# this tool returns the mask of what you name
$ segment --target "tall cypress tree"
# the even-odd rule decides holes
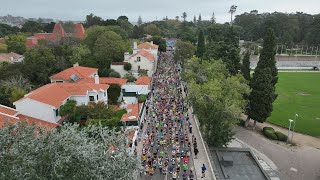
[[[265,122],[270,115],[273,110],[273,103],[277,97],[275,93],[275,85],[278,79],[277,75],[278,73],[276,66],[275,55],[275,51],[276,45],[274,33],[272,29],[269,28],[263,43],[263,48],[261,52],[260,58],[256,68],[252,79],[250,83],[252,90],[249,97],[249,105],[247,123],[251,117],[254,121],[254,128],[257,121],[261,123]]]
[[[246,51],[245,55],[242,61],[242,63],[241,70],[242,74],[247,81],[250,82],[251,77],[250,74],[250,51]]]
[[[202,58],[203,58],[203,56],[205,52],[205,40],[203,31],[200,29],[198,37],[197,50],[196,55],[197,53],[197,57]]]

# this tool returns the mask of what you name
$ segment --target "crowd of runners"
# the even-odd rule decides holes
[[[191,148],[193,147],[194,153],[198,153],[196,137],[192,136],[192,126],[189,120],[188,113],[184,99],[182,95],[180,68],[173,60],[173,53],[167,52],[169,53],[162,53],[158,60],[157,71],[153,74],[152,89],[146,103],[146,114],[141,125],[141,129],[140,140],[143,145],[141,159],[143,169],[140,174],[143,179],[176,179],[191,180],[195,179],[195,175],[192,160],[192,155]]]

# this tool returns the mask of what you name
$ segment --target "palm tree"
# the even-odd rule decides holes
[[[236,11],[237,7],[236,5],[232,5],[230,8],[229,12],[231,15],[231,20],[230,24],[232,25],[233,23],[233,15]]]

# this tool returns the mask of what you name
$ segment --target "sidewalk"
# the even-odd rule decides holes
[[[207,151],[206,147],[200,135],[199,125],[194,117],[192,113],[192,109],[188,106],[188,112],[191,124],[192,124],[192,134],[189,134],[189,138],[192,139],[192,135],[194,135],[196,137],[197,141],[197,145],[199,152],[196,160],[194,157],[193,145],[191,145],[192,152],[193,156],[193,161],[195,166],[196,178],[199,179],[212,180],[216,180],[213,170],[212,164],[211,163],[209,159],[209,155]],[[201,178],[202,174],[201,170],[202,164],[206,164],[205,165],[207,169],[205,178]],[[183,97],[184,97],[185,99],[186,95],[184,91],[183,85],[181,85]]]
[[[303,145],[313,147],[319,149],[320,149],[320,139],[318,138],[303,134],[295,132],[294,133],[293,138],[293,142],[299,144],[299,145]],[[265,127],[271,127],[275,129],[277,131],[279,131],[285,134],[288,134],[288,129],[275,125],[271,124],[267,122],[263,122],[265,123],[257,123],[256,125],[256,129],[262,130],[264,126]],[[247,116],[246,115],[242,115],[242,119],[245,120],[246,120]],[[251,126],[253,124],[253,120],[251,120],[250,123]]]

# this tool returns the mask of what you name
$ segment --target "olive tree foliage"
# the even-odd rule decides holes
[[[80,129],[78,125],[73,125],[67,124],[58,130],[56,129],[50,131],[32,126],[27,126],[26,123],[19,123],[16,125],[7,125],[0,129],[0,179],[95,179],[132,179],[137,166],[136,158],[128,154],[125,147],[125,137],[123,133],[98,126],[90,126]]]
[[[176,45],[175,53],[174,55],[174,59],[177,61],[182,61],[182,67],[186,59],[189,59],[193,57],[195,53],[196,49],[196,47],[189,42],[179,41],[181,40],[179,40]]]
[[[232,140],[233,136],[232,128],[239,116],[244,112],[244,108],[246,104],[246,100],[243,98],[243,94],[249,94],[250,89],[242,75],[238,74],[234,76],[230,75],[226,66],[221,60],[213,61],[200,60],[197,58],[192,58],[186,62],[183,78],[188,82],[189,100],[194,109],[194,112],[197,116],[199,120],[201,129],[204,135],[204,137],[210,146],[219,147],[225,146]]]

